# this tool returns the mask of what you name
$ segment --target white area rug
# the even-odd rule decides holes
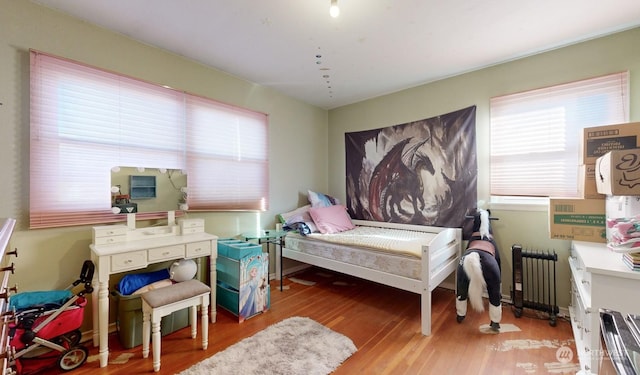
[[[182,372],[178,375],[243,374],[290,375],[327,375],[336,369],[339,365],[353,354],[357,349],[349,338],[326,327],[311,319],[304,317],[292,317],[275,324],[237,343]]]

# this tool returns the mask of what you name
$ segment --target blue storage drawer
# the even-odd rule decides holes
[[[238,260],[251,255],[259,255],[262,251],[262,245],[235,239],[225,239],[221,240],[218,240],[218,255],[227,257]]]
[[[216,292],[217,304],[221,307],[229,311],[233,314],[237,316],[239,315],[239,291],[227,284],[218,280],[216,287]]]
[[[237,289],[239,285],[240,273],[240,261],[224,256],[218,255],[216,262],[217,280],[227,284]]]

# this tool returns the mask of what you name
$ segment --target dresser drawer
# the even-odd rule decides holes
[[[106,226],[93,227],[93,243],[97,245],[103,245],[126,242],[127,240],[127,227],[122,225],[108,225]]]
[[[99,245],[103,245],[126,242],[127,236],[125,235],[113,235],[115,236],[100,237],[96,237],[94,240],[94,244]]]
[[[147,253],[146,249],[141,251],[135,251],[126,253],[111,255],[111,273],[130,270],[134,269],[145,268],[147,264]]]
[[[181,231],[182,235],[186,234],[203,233],[204,231],[204,227],[189,227],[187,228],[183,228]]]
[[[188,228],[192,228],[196,227],[200,228],[204,228],[204,219],[179,219],[178,221],[181,228],[183,229]]]
[[[191,258],[211,255],[211,241],[199,241],[201,242],[187,243],[186,246],[186,257]]]
[[[591,274],[585,271],[585,269],[580,260],[580,257],[574,257],[572,256],[569,260],[569,268],[571,271],[571,275],[573,279],[573,288],[575,288],[577,297],[581,300],[581,304],[586,308],[591,308]]]
[[[174,245],[165,247],[155,248],[148,250],[148,258],[150,262],[155,262],[165,260],[170,260],[185,257],[185,245]]]

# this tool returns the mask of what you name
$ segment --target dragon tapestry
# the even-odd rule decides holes
[[[365,220],[446,227],[464,227],[465,215],[477,206],[477,170],[475,128],[476,106],[471,107],[423,120],[378,129],[345,133],[346,167],[346,184],[347,208],[352,218]]]

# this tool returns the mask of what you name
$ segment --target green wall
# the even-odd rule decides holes
[[[14,259],[17,271],[11,278],[11,284],[17,284],[20,291],[62,289],[66,287],[78,277],[83,261],[90,256],[89,246],[92,241],[92,231],[90,226],[28,231],[29,187],[29,48],[79,61],[91,65],[265,113],[269,115],[270,179],[270,206],[267,212],[190,213],[188,217],[203,217],[206,221],[206,230],[221,237],[230,237],[257,228],[273,228],[275,215],[295,208],[305,203],[307,189],[327,191],[327,111],[290,98],[275,91],[186,59],[175,54],[148,46],[27,1],[0,0],[0,119],[0,175],[4,176],[0,188],[0,217],[13,217],[18,220],[17,229],[12,238],[11,247],[17,247],[20,255]],[[312,164],[314,168],[299,167]],[[105,186],[106,195],[110,186]]]
[[[401,124],[446,113],[473,105],[477,105],[476,126],[478,167],[478,200],[490,201],[489,192],[489,101],[491,97],[627,70],[630,74],[631,121],[640,121],[640,47],[640,27],[631,30],[468,73],[339,108],[329,111],[329,191],[339,198],[345,200],[345,170],[344,133]],[[535,207],[531,210],[491,205],[492,215],[501,219],[493,225],[502,258],[503,294],[509,295],[512,277],[511,246],[517,242],[530,249],[555,250],[559,253],[558,274],[558,303],[560,307],[567,307],[570,301],[569,290],[569,271],[567,259],[570,241],[549,240],[547,207]]]

